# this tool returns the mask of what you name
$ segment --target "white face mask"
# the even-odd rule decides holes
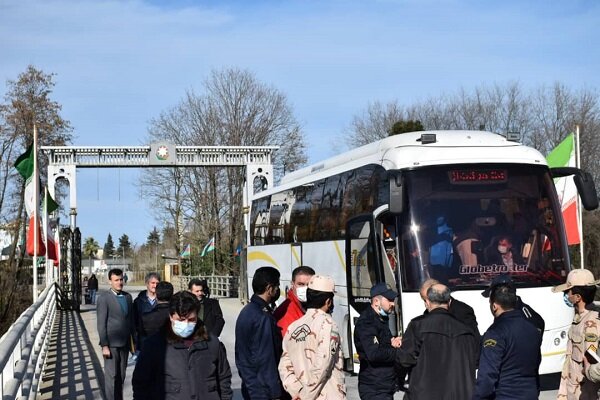
[[[499,245],[498,247],[498,251],[502,254],[506,254],[508,250],[507,246],[505,246]]]
[[[308,287],[306,286],[296,287],[296,295],[299,301],[302,302],[307,302],[307,291]]]

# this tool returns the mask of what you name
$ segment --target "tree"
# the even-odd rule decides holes
[[[393,126],[397,121],[418,119],[415,116],[414,110],[406,108],[396,100],[385,104],[378,101],[368,104],[366,108],[360,115],[354,116],[351,123],[344,136],[346,144],[351,148],[361,146],[383,138],[387,137],[392,130]]]
[[[252,73],[237,69],[214,70],[204,83],[201,95],[189,90],[179,104],[151,121],[149,142],[167,140],[177,144],[247,146],[280,145],[280,149],[273,157],[275,175],[280,176],[284,171],[289,172],[303,165],[306,161],[304,136],[283,93],[258,81]],[[183,230],[183,221],[187,216],[196,222],[189,241],[200,242],[205,238],[215,236],[217,247],[224,250],[217,254],[232,254],[241,236],[242,218],[242,194],[245,176],[242,169],[229,169],[209,167],[193,169],[155,169],[143,171],[139,186],[142,196],[153,199],[152,207],[159,219],[169,215],[168,224],[174,227],[178,241],[173,245],[179,252]],[[219,255],[218,263],[222,265],[229,262]]]
[[[113,236],[109,233],[106,241],[103,248],[103,257],[104,259],[108,259],[114,256],[115,254],[115,249],[112,237]]]
[[[93,237],[89,237],[85,239],[83,249],[83,255],[86,257],[90,258],[95,257],[97,253],[100,248],[98,243]]]
[[[152,231],[148,235],[146,244],[148,247],[152,247],[157,246],[160,244],[160,234],[158,230],[155,225]]]
[[[10,225],[13,229],[12,249],[7,262],[3,263],[0,273],[0,335],[24,309],[20,305],[31,305],[31,290],[16,290],[17,286],[27,286],[30,278],[29,268],[24,268],[24,246],[16,246],[21,242],[26,218],[23,203],[25,183],[19,174],[15,173],[13,166],[15,160],[33,142],[33,125],[37,125],[39,145],[62,145],[70,143],[72,129],[69,122],[60,115],[61,105],[51,99],[54,86],[54,74],[47,74],[31,65],[14,80],[7,80],[7,91],[0,106],[0,223]],[[42,171],[47,161],[44,157],[39,157],[40,167]],[[45,176],[41,175],[44,183]]]
[[[90,269],[92,265],[91,259],[95,257],[97,253],[100,248],[99,245],[96,240],[92,237],[89,237],[85,239],[83,247],[83,255],[89,259],[90,265]]]
[[[389,132],[389,136],[410,132],[422,131],[424,130],[423,126],[419,120],[413,121],[415,120],[409,120],[407,121],[401,120],[396,122],[395,122]]]
[[[124,259],[127,258],[131,257],[132,253],[132,249],[130,241],[128,235],[124,234],[119,238],[119,245],[117,249],[116,254],[124,258]]]
[[[523,143],[537,149],[545,155],[562,141],[569,133],[574,131],[576,123],[581,126],[581,151],[582,167],[593,175],[595,182],[600,183],[600,158],[596,156],[600,151],[600,97],[597,90],[588,88],[577,90],[571,89],[560,83],[549,85],[543,85],[526,92],[518,82],[510,82],[506,84],[482,85],[471,90],[461,89],[456,94],[443,94],[426,99],[420,103],[408,106],[401,106],[397,100],[384,104],[377,102],[368,104],[364,112],[354,117],[345,139],[350,147],[354,147],[382,139],[391,131],[395,121],[418,120],[428,130],[460,129],[473,130],[483,129],[502,134],[509,132],[520,132]]]

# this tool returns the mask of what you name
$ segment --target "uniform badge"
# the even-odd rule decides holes
[[[296,343],[305,341],[306,337],[311,333],[311,331],[310,327],[306,324],[302,324],[293,331],[291,335],[291,339],[296,341]]]
[[[598,340],[598,335],[594,333],[585,333],[585,341],[588,342],[597,342]]]
[[[378,338],[375,336],[373,338],[373,343],[375,344],[379,344]]]
[[[484,341],[483,346],[484,347],[495,347],[497,343],[498,342],[494,339],[488,339]]]

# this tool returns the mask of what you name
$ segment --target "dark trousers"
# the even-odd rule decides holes
[[[393,400],[394,393],[389,391],[379,391],[376,389],[370,387],[366,388],[362,385],[359,385],[358,389],[359,391],[359,395],[361,400]]]
[[[104,358],[104,377],[105,381],[104,386],[104,392],[107,400],[123,400],[123,386],[125,379],[129,351],[127,347],[110,347],[111,357],[108,359]]]

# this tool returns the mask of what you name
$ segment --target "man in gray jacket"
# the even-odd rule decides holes
[[[110,290],[98,298],[97,305],[97,328],[104,361],[105,394],[106,400],[123,400],[123,385],[125,378],[128,356],[134,335],[134,326],[132,302],[132,298],[130,294],[123,291],[123,271],[119,269],[111,269],[108,274]]]

